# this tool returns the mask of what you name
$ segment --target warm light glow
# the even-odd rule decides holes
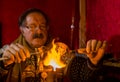
[[[48,51],[47,56],[44,61],[43,61],[45,66],[47,66],[51,65],[52,66],[54,71],[56,71],[56,68],[62,68],[66,66],[66,64],[65,64],[60,60],[62,52],[66,51],[61,47],[56,47],[58,46],[54,43],[54,39],[52,43],[53,46],[49,52]],[[58,48],[58,50],[55,49]]]

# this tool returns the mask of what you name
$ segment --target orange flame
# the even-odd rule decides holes
[[[43,62],[45,66],[47,66],[51,65],[52,66],[54,71],[56,71],[56,68],[62,68],[66,66],[66,64],[65,64],[60,60],[62,52],[61,54],[61,52],[65,50],[58,47],[56,46],[58,45],[54,43],[54,39],[52,42],[52,46],[53,46],[49,52],[48,50],[47,56]],[[59,51],[56,50],[56,48],[58,48]]]

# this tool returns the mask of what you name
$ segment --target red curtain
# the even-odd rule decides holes
[[[77,8],[79,10],[77,7],[78,3],[79,0],[0,0],[0,22],[2,26],[2,31],[1,29],[2,35],[2,45],[11,43],[13,40],[17,38],[20,33],[18,25],[18,19],[22,12],[29,8],[33,8],[32,7],[41,9],[42,10],[46,13],[47,13],[50,19],[51,19],[50,30],[50,31],[54,38],[58,37],[59,39],[59,41],[61,41],[65,43],[69,46],[70,46],[70,41],[71,29],[70,27],[73,13],[74,11],[75,17],[75,27],[74,31],[73,48],[78,48],[79,44],[78,45],[79,39],[78,34],[78,24],[79,16],[80,15],[76,14],[80,12],[73,8]]]
[[[107,52],[113,54],[115,58],[120,58],[120,0],[87,0],[87,33],[86,31],[87,40],[91,39],[106,40],[107,40],[108,44]]]

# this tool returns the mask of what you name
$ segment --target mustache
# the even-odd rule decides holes
[[[34,40],[36,38],[40,38],[40,39],[44,38],[44,36],[41,32],[40,34],[34,34],[33,36]]]

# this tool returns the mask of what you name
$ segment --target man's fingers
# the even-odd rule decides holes
[[[21,60],[20,56],[18,52],[17,51],[15,55],[14,53],[15,58],[15,62],[18,63],[22,62],[21,61]]]
[[[25,54],[26,58],[29,58],[30,57],[30,53],[28,49],[17,43],[16,45],[19,45],[17,46],[23,50],[22,55],[24,52],[24,56]]]
[[[93,58],[94,56],[94,52],[96,45],[97,41],[95,40],[90,40],[87,42],[86,51],[88,53],[86,53],[89,58]]]
[[[98,49],[98,52],[95,58],[97,59],[95,60],[100,60],[103,56],[105,52],[106,44],[107,46],[106,41],[103,41],[103,43],[101,47],[101,48]]]
[[[77,52],[82,54],[86,54],[86,49],[84,48],[79,48],[81,49],[77,49]]]
[[[15,60],[14,55],[12,55],[12,53],[7,50],[5,50],[2,57],[7,58],[9,59],[3,61],[5,65],[6,66],[13,63]]]
[[[107,44],[107,41],[103,41],[103,43],[101,47],[103,49],[105,49]]]
[[[26,60],[26,56],[22,49],[21,48],[19,54],[23,62],[24,61]]]
[[[105,50],[106,49],[99,48],[98,52],[95,58],[95,61],[99,62],[99,60],[103,57]]]
[[[21,61],[25,61],[25,59],[29,56],[27,55],[31,55],[27,53],[30,52],[26,50],[28,49],[24,49],[26,48],[21,45],[17,43],[18,44],[11,44],[9,48],[8,47],[9,53],[10,51],[13,56],[14,54],[15,60],[13,60],[17,63],[20,63]]]
[[[90,53],[91,49],[91,41],[90,39],[87,43],[86,48],[86,52],[89,53]]]
[[[18,44],[12,44],[8,46],[7,47],[4,51],[3,56],[4,57],[8,58],[9,59],[4,61],[8,64],[5,65],[8,65],[14,62],[16,63],[20,63],[21,61],[25,61],[26,58],[30,57],[30,53],[29,53],[28,49],[21,45],[17,43]]]
[[[97,45],[97,40],[91,40],[91,50],[94,51],[95,51],[96,43]]]
[[[18,59],[18,62],[25,61],[26,57],[23,51],[20,47],[17,46],[19,45],[13,44],[9,45],[14,49],[14,53],[12,53],[16,56],[14,57],[20,57],[15,59]],[[17,61],[16,60],[16,62],[17,62]]]
[[[87,43],[86,47],[86,51],[87,53],[94,52],[96,50],[97,40],[89,40]]]
[[[18,63],[16,62],[20,63],[21,61],[19,54],[18,56],[18,51],[15,50],[15,45],[10,45],[9,49],[8,50],[15,58],[15,62]]]
[[[102,46],[102,42],[100,41],[98,41],[96,45],[96,47],[95,51],[99,51],[97,50]]]

